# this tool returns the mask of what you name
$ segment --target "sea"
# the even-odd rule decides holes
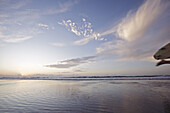
[[[108,76],[86,76],[55,78],[28,77],[20,78],[0,77],[0,113],[170,113],[170,75],[157,75],[155,76]]]

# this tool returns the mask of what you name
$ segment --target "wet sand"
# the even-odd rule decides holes
[[[87,80],[83,81],[75,80],[0,80],[0,112],[10,112],[14,113],[23,112],[27,112],[56,113],[114,113],[170,113],[170,80]]]

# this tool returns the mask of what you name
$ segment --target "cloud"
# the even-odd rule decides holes
[[[30,0],[23,0],[25,1],[21,0],[14,0],[16,1],[10,0],[1,0],[0,7],[8,7],[8,9],[15,9],[13,10],[18,9],[19,9],[25,6],[29,1]]]
[[[32,38],[36,35],[40,33],[40,30],[39,29],[35,27],[36,28],[28,28],[30,27],[23,28],[23,25],[17,25],[17,23],[14,27],[14,25],[3,26],[3,24],[1,28],[1,25],[0,24],[1,29],[0,27],[0,41],[10,43],[16,43],[24,41]]]
[[[0,8],[2,12],[0,18],[0,41],[4,42],[13,43],[21,42],[32,38],[37,34],[41,32],[40,31],[35,25],[35,19],[31,14],[30,16],[30,11],[27,11],[23,13],[23,10],[19,10],[17,9],[21,8],[27,4],[27,1],[14,1],[14,4],[13,1],[9,0],[10,1],[5,1],[4,3],[0,4],[0,5],[5,4]]]
[[[63,3],[59,2],[58,1],[59,7],[58,9],[52,8],[51,8],[46,11],[42,12],[43,15],[49,15],[63,13],[67,11],[73,6],[79,2],[79,0],[70,0]]]
[[[21,42],[32,38],[37,34],[40,32],[37,28],[28,28],[22,29],[23,26],[21,24],[21,26],[19,25],[15,25],[17,26],[16,29],[13,29],[13,26],[9,27],[2,27],[0,30],[0,39],[2,42],[13,43]]]
[[[81,72],[85,72],[86,71],[79,69],[77,69],[72,72],[79,72],[77,73]]]
[[[74,44],[77,45],[85,45],[86,44],[91,40],[93,39],[90,37],[86,38],[84,38],[80,40],[75,41]]]
[[[170,31],[170,22],[168,13],[165,11],[169,10],[170,2],[165,0],[147,0],[135,11],[129,11],[125,18],[122,19],[122,21],[112,28],[100,34],[103,36],[103,35],[114,34],[117,38],[111,41],[106,42],[96,49],[98,54],[113,54],[117,56],[119,60],[151,60],[153,55],[157,50],[159,48],[169,41]]]
[[[51,43],[51,45],[58,47],[64,47],[66,45],[63,43]]]
[[[92,34],[85,38],[78,40],[73,43],[76,45],[84,45],[88,43],[89,41],[94,40],[103,40],[105,39],[100,37],[100,33],[95,34],[97,33],[92,33]]]
[[[59,25],[62,25],[66,27],[68,31],[72,32],[76,35],[82,38],[83,39],[78,40],[73,43],[76,45],[82,45],[86,44],[91,40],[102,40],[104,39],[100,37],[100,33],[96,33],[93,29],[92,27],[92,23],[88,22],[87,22],[85,18],[82,18],[82,19],[81,23],[77,24],[79,23],[72,22],[71,20],[62,20],[62,22],[58,22]]]
[[[27,6],[31,1],[25,0],[26,1],[18,0],[15,1],[11,0],[1,0],[0,5],[1,14],[0,15],[0,41],[4,42],[13,43],[21,42],[29,39],[34,38],[39,34],[44,32],[40,27],[44,29],[50,29],[54,30],[54,27],[49,27],[48,25],[41,23],[40,23],[37,21],[43,20],[44,16],[62,13],[63,13],[67,11],[74,5],[78,3],[78,0],[71,0],[64,2],[58,2],[58,4],[56,4],[60,7],[54,8],[51,7],[47,9],[42,8],[40,9],[29,9],[23,6]]]
[[[93,33],[93,31],[92,26],[90,22],[86,22],[84,18],[81,20],[83,20],[81,25],[76,24],[78,23],[73,22],[70,20],[65,20],[67,21],[63,20],[61,21],[63,22],[59,22],[57,23],[64,26],[68,29],[67,30],[72,32],[76,35],[82,37],[86,37],[91,36],[89,35]]]
[[[39,23],[38,26],[39,26],[48,30],[49,28],[50,27],[46,24]]]
[[[56,68],[69,68],[77,66],[85,63],[89,63],[95,60],[92,60],[97,56],[87,56],[89,57],[84,57],[80,58],[70,59],[61,61],[57,64],[45,65],[45,67]]]
[[[46,65],[46,67],[55,68],[68,68],[73,67],[79,65],[77,64],[54,64],[50,65]]]
[[[19,1],[13,4],[11,2],[11,8],[14,9],[19,9],[25,6],[29,1],[30,0],[26,0],[22,1]]]
[[[109,35],[111,34],[116,36],[117,37],[130,42],[138,39],[144,37],[153,26],[159,20],[162,15],[163,12],[169,7],[169,3],[165,0],[164,1],[158,0],[147,0],[135,11],[129,11],[125,18],[122,19],[118,24],[107,30],[100,33],[92,33],[88,36],[82,39],[75,41],[74,44],[78,45],[82,45],[86,44],[90,41],[94,39],[97,40],[105,40],[104,36]],[[83,21],[86,21],[84,18]],[[164,3],[165,2],[167,3]]]
[[[34,37],[30,36],[19,35],[17,36],[16,36],[12,38],[9,36],[3,38],[5,39],[1,39],[5,42],[14,43],[21,42],[32,38]]]
[[[154,22],[160,17],[162,13],[165,9],[167,7],[166,4],[162,4],[161,1],[162,0],[148,0],[134,13],[129,12],[126,17],[122,20],[122,22],[118,24],[116,32],[119,37],[128,41],[132,41],[143,37],[147,32],[152,25],[156,23]]]

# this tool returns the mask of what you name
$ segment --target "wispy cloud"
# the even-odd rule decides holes
[[[17,1],[9,0],[2,0],[0,1],[1,3],[0,4],[1,8],[4,7],[8,7],[8,9],[19,9],[25,6],[29,1],[30,0],[23,0],[25,1],[21,0],[15,0]]]
[[[9,36],[4,37],[1,39],[5,42],[14,43],[20,42],[33,38],[32,36],[19,35],[15,35],[15,37]]]
[[[48,30],[49,28],[50,27],[46,24],[39,23],[38,26],[42,27],[43,28]]]
[[[63,3],[59,2],[58,1],[59,7],[58,9],[52,8],[49,9],[43,12],[42,13],[42,14],[47,15],[56,14],[63,13],[67,11],[73,6],[79,2],[79,0],[70,0]]]
[[[66,45],[63,43],[51,43],[51,45],[58,47],[64,47]]]
[[[62,22],[59,22],[57,23],[66,27],[68,31],[72,32],[76,35],[82,38],[83,39],[78,40],[73,43],[76,45],[83,45],[89,42],[89,41],[94,39],[95,40],[102,40],[104,39],[100,37],[100,33],[96,33],[92,27],[92,23],[91,23],[85,20],[87,19],[83,18],[82,19],[81,23],[72,22],[71,20],[62,20]]]
[[[154,22],[160,17],[163,12],[167,7],[167,4],[163,4],[162,5],[161,0],[148,0],[134,13],[130,11],[124,19],[119,23],[117,27],[116,32],[118,36],[119,37],[128,41],[132,41],[143,37],[146,34],[153,24],[157,24]]]
[[[6,27],[1,28],[0,31],[0,40],[4,42],[13,43],[21,42],[29,39],[33,38],[33,36],[34,36],[40,32],[37,28],[31,29],[33,28],[28,28],[22,29],[23,26],[18,25],[18,28],[14,29],[13,29],[12,25],[10,28]]]
[[[14,9],[19,9],[25,6],[29,1],[30,0],[26,0],[22,1],[19,1],[15,3],[11,3],[11,8]],[[11,2],[11,1],[10,0],[10,2]]]
[[[40,31],[35,25],[35,18],[32,16],[30,16],[30,12],[29,11],[25,11],[28,13],[23,12],[23,10],[18,10],[18,9],[23,7],[24,6],[29,2],[27,1],[15,1],[8,0],[0,5],[5,4],[0,8],[2,12],[0,18],[0,39],[2,42],[15,43],[20,42],[33,38],[36,34],[40,33]]]
[[[45,65],[45,67],[56,68],[69,68],[77,66],[85,63],[89,63],[95,60],[92,60],[97,56],[87,56],[89,57],[84,57],[80,58],[70,59],[61,61],[58,63],[57,64]]]
[[[166,12],[170,5],[170,2],[165,0],[147,0],[135,11],[129,11],[129,12],[126,17],[122,19],[122,21],[112,28],[100,34],[103,36],[104,35],[113,34],[118,37],[118,39],[107,42],[103,44],[99,47],[97,49],[97,53],[100,54],[113,54],[118,55],[119,59],[124,60],[130,60],[128,59],[135,60],[133,59],[140,60],[151,60],[154,53],[161,46],[169,41],[170,29],[170,24],[169,16]]]
[[[13,43],[21,42],[29,39],[33,38],[40,33],[43,33],[43,29],[47,29],[54,29],[54,27],[51,27],[46,24],[40,23],[38,22],[44,18],[44,16],[58,14],[63,13],[67,11],[74,5],[78,3],[78,0],[71,0],[64,2],[58,2],[58,7],[53,8],[51,7],[47,9],[43,8],[39,9],[33,9],[23,7],[26,6],[32,1],[24,0],[19,0],[15,1],[11,0],[1,0],[0,5],[0,11],[1,9],[0,18],[0,41],[4,42]],[[42,29],[40,29],[41,28],[39,27],[44,28]]]
[[[78,40],[73,43],[76,45],[84,45],[88,43],[89,41],[93,40],[97,40],[101,41],[106,39],[102,38],[101,37],[100,33],[96,33],[98,34],[94,33],[89,36],[85,38]]]

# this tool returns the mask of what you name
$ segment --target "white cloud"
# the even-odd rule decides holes
[[[170,5],[170,2],[165,0],[147,0],[135,11],[134,12],[130,11],[129,12],[126,17],[122,19],[122,21],[112,28],[100,34],[103,36],[104,35],[113,34],[117,36],[118,38],[111,41],[105,43],[96,49],[98,54],[112,54],[117,55],[118,58],[122,60],[151,60],[154,53],[159,48],[164,44],[169,42],[170,30],[170,23],[169,16],[166,12]]]
[[[85,22],[87,20],[84,18],[81,19]]]
[[[138,11],[129,11],[125,18],[122,19],[117,25],[112,27],[112,28],[105,31],[101,33],[101,37],[102,36],[110,34],[114,34],[118,37],[128,41],[132,41],[137,39],[140,38],[147,33],[149,29],[154,25],[152,24],[156,24],[156,22],[169,5],[170,3],[165,0],[147,0],[136,10]],[[167,3],[164,3],[165,2]]]
[[[119,23],[117,27],[118,27],[116,32],[119,37],[126,40],[131,41],[135,40],[139,38],[142,38],[147,32],[152,25],[156,23],[155,22],[159,17],[165,9],[167,7],[166,4],[162,4],[161,1],[162,0],[148,0],[134,13],[129,12],[125,18],[123,19],[121,23]]]
[[[39,26],[48,30],[49,28],[50,27],[46,24],[39,23],[38,26]]]
[[[76,35],[82,38],[83,39],[78,40],[73,43],[76,45],[82,45],[86,44],[91,40],[102,40],[100,33],[93,32],[95,31],[92,29],[92,25],[91,23],[86,21],[87,20],[83,18],[82,20],[82,24],[80,24],[73,22],[70,20],[62,20],[62,22],[58,22],[59,25],[62,25],[66,27],[68,31],[70,31],[74,33]]]

